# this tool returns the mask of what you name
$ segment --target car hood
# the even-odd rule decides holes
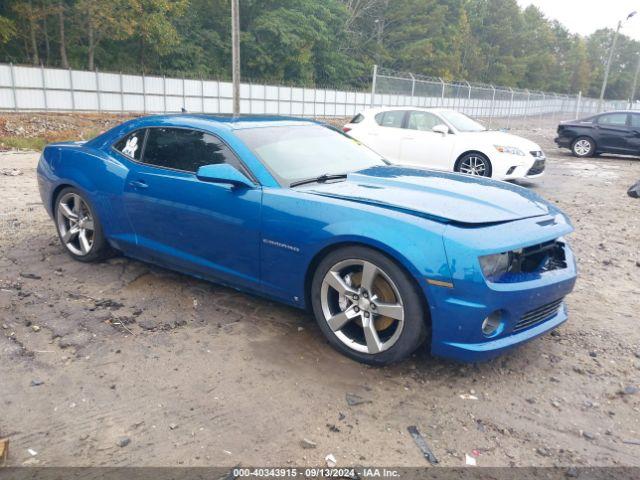
[[[318,184],[300,189],[308,193],[337,198],[399,210],[444,221],[468,224],[499,223],[548,214],[551,208],[549,204],[530,190],[505,182],[453,173],[447,173],[418,168],[398,166],[380,166],[349,174],[346,181]]]
[[[461,134],[472,138],[476,144],[482,142],[490,147],[496,145],[514,147],[521,149],[526,154],[532,151],[537,151],[541,150],[540,146],[534,142],[519,136],[500,131],[490,131],[476,132],[466,132]]]

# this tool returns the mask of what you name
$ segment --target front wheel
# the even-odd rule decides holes
[[[405,359],[419,347],[426,337],[426,314],[422,299],[412,279],[392,260],[380,252],[364,247],[348,247],[330,253],[320,263],[314,274],[311,289],[311,299],[314,315],[321,329],[331,345],[342,353],[358,361],[374,365],[385,365]]]
[[[74,188],[69,187],[62,190],[56,199],[55,208],[56,225],[59,237],[68,252],[74,259],[85,262],[97,261],[106,258],[110,252],[110,248],[104,236],[101,224],[93,209],[83,193]]]
[[[487,157],[479,153],[471,153],[463,156],[456,162],[455,171],[457,172],[475,176],[491,177],[492,171],[491,163]]]
[[[587,137],[579,137],[573,142],[572,147],[572,153],[577,157],[581,157],[581,158],[593,156],[595,153],[595,142],[591,139]]]

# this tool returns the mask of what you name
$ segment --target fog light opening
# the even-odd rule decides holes
[[[500,332],[500,328],[502,324],[501,313],[498,309],[492,313],[487,317],[484,320],[481,327],[483,335],[487,337],[491,337],[496,335]]]

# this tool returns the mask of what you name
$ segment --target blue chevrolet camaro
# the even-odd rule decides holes
[[[233,119],[198,115],[146,116],[127,122],[87,142],[51,144],[45,148],[38,166],[38,182],[44,205],[55,222],[61,242],[72,257],[80,261],[99,261],[114,251],[312,311],[329,343],[344,354],[363,362],[380,365],[404,359],[426,342],[433,354],[465,361],[486,359],[557,327],[567,319],[564,297],[572,291],[576,278],[575,260],[564,236],[573,230],[565,214],[526,188],[490,179],[392,165],[361,144],[330,127],[309,120],[258,117]]]

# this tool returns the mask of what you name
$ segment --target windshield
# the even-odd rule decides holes
[[[447,121],[457,130],[461,132],[475,132],[486,131],[486,128],[482,125],[464,114],[454,111],[443,111],[439,114]]]
[[[355,140],[335,130],[319,125],[300,125],[242,129],[234,132],[261,160],[281,185],[288,186],[293,183],[322,176],[340,175],[387,163],[380,156]]]

